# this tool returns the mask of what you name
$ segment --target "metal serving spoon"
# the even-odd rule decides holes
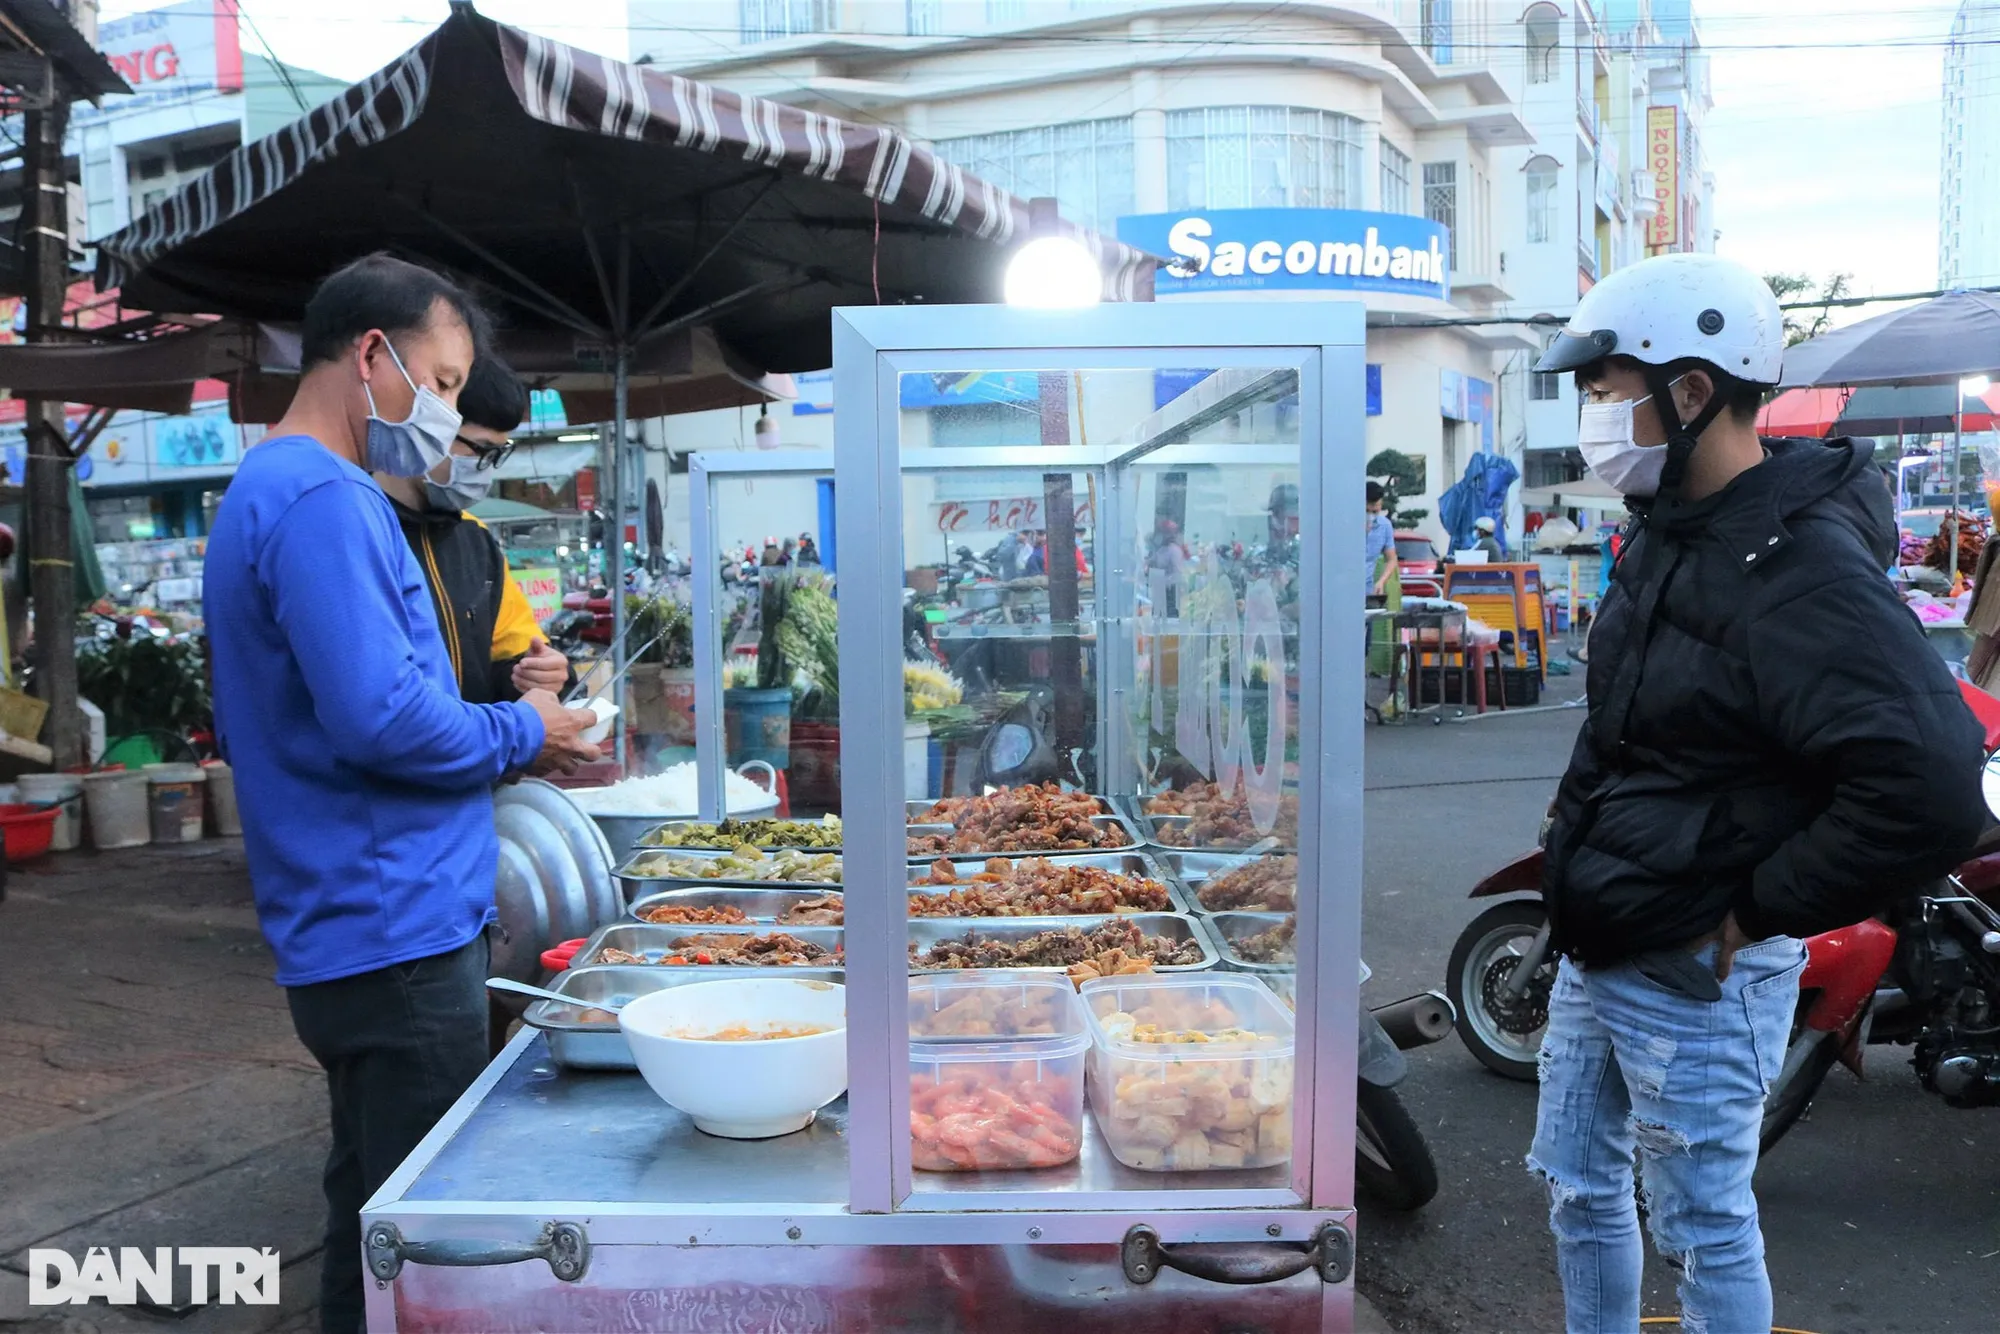
[[[587,1000],[504,978],[493,977],[486,980],[487,989],[513,993],[555,1002],[567,1007],[579,1009],[594,1009],[616,1014],[622,1010],[623,1004],[600,1000]]]

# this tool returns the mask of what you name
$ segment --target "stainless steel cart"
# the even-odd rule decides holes
[[[523,1033],[364,1210],[372,1329],[1131,1330],[1340,1330],[1350,1328],[1360,907],[1362,662],[1358,581],[1364,418],[1362,309],[1339,303],[1247,307],[1218,303],[1063,311],[904,307],[836,311],[835,354],[848,1093],[805,1132],[752,1144],[704,1137],[633,1074],[560,1070],[539,1033]],[[901,604],[910,534],[948,512],[1013,490],[1045,504],[1051,551],[1085,548],[1093,590],[1059,570],[1050,580],[1052,662],[1044,685],[1054,694],[1065,780],[1140,807],[1165,784],[1243,796],[1232,830],[1269,833],[1282,808],[1299,833],[1298,963],[1287,1164],[1250,1170],[1142,1171],[1121,1164],[1104,1136],[1095,1085],[1074,1162],[1037,1171],[932,1172],[912,1168]],[[697,712],[720,706],[720,654],[703,651]]]

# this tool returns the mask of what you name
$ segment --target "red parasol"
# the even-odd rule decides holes
[[[1757,429],[1760,435],[1773,436],[1823,438],[1829,433],[1853,391],[1845,387],[1795,388],[1780,393],[1762,408],[1757,419]]]

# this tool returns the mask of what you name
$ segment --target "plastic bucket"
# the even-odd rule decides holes
[[[724,691],[727,762],[732,767],[751,761],[761,761],[779,769],[787,768],[790,759],[792,694],[789,688],[739,688]]]
[[[240,837],[243,831],[234,788],[233,771],[226,762],[215,761],[200,766],[207,777],[207,805],[213,830],[219,837]]]
[[[81,844],[83,817],[83,783],[79,776],[68,774],[36,774],[22,774],[16,781],[18,794],[23,803],[56,805],[59,812],[53,828],[51,848],[56,851],[73,850]]]
[[[107,770],[86,776],[83,785],[93,846],[103,850],[145,845],[151,841],[148,776],[141,770]]]
[[[197,841],[202,837],[204,812],[203,790],[208,776],[198,764],[148,764],[143,771],[148,779],[149,820],[153,842],[170,843]]]
[[[0,805],[0,838],[4,838],[5,859],[11,863],[23,862],[50,850],[53,831],[59,813],[56,807],[18,804]]]

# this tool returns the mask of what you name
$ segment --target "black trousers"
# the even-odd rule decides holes
[[[364,1286],[359,1211],[480,1073],[488,1062],[488,1004],[484,986],[490,955],[484,933],[457,950],[346,978],[288,989],[288,1002],[298,1036],[326,1072],[331,1105],[332,1143],[323,1178],[328,1214],[321,1284],[321,1327],[325,1334],[356,1334],[364,1329]]]

